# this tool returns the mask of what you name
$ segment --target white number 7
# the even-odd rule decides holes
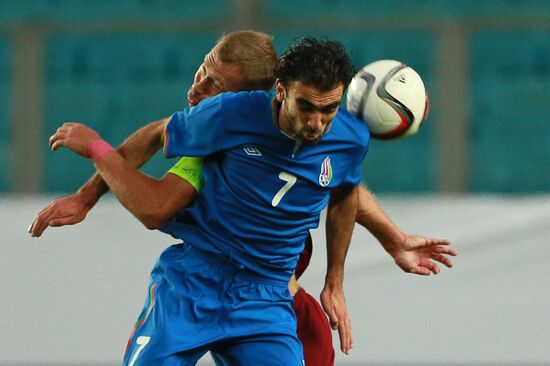
[[[275,207],[278,205],[283,197],[290,189],[296,182],[297,180],[296,176],[293,175],[285,172],[281,172],[279,175],[279,179],[280,179],[286,182],[286,183],[277,193],[274,197],[272,201],[272,206]]]
[[[149,342],[150,341],[150,337],[146,336],[141,336],[136,339],[136,344],[140,345],[139,346],[132,358],[130,364],[129,362],[129,366],[134,366],[135,363],[140,353],[143,349]]]

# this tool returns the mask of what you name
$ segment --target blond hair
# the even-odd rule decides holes
[[[245,80],[242,86],[244,90],[271,90],[275,81],[274,72],[277,62],[277,56],[272,39],[269,35],[260,32],[252,31],[238,31],[224,35],[218,40],[216,48],[216,54],[220,62],[226,64],[233,64],[238,66]]]

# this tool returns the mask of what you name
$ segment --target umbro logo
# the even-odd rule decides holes
[[[260,150],[258,148],[254,147],[244,147],[243,149],[246,154],[252,156],[262,156],[262,154]]]

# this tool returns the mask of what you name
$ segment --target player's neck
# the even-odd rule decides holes
[[[278,113],[276,114],[277,122],[278,125],[281,132],[285,134],[287,136],[291,138],[292,134],[289,127],[288,119],[286,115],[286,113],[284,113],[284,101],[280,103],[278,103]]]

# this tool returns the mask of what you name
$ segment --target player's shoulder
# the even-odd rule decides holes
[[[235,123],[240,123],[240,121],[246,121],[264,119],[269,119],[272,114],[271,102],[273,98],[273,94],[265,91],[244,91],[240,92],[228,92],[222,93],[217,96],[221,102],[220,111],[225,117],[225,119],[233,119]]]
[[[224,109],[228,108],[231,109],[240,109],[243,105],[247,107],[246,109],[252,109],[261,108],[266,109],[270,108],[270,103],[273,98],[273,93],[261,90],[262,91],[252,91],[230,92],[221,93],[219,97],[223,105]]]
[[[274,94],[264,91],[244,91],[235,93],[231,92],[219,94],[219,98],[222,105],[220,109],[226,132],[230,132],[234,134],[247,133],[251,133],[256,134],[258,131],[268,129],[272,126],[273,111],[272,104]]]
[[[352,128],[361,132],[369,132],[367,125],[361,120],[356,117],[344,108],[339,108],[337,113],[335,119],[339,120],[341,123],[347,127]]]
[[[339,134],[343,135],[345,138],[353,140],[362,145],[368,145],[370,138],[370,132],[366,124],[361,120],[356,117],[348,111],[346,109],[340,108],[337,113],[335,118],[333,124],[338,130]]]

